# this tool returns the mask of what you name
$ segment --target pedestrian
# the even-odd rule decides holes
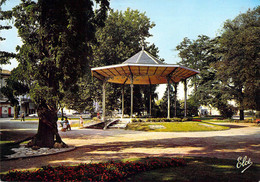
[[[71,130],[71,127],[67,117],[64,117],[65,120],[62,122],[61,121],[62,127],[61,131],[66,132],[67,130]]]
[[[71,130],[71,127],[67,117],[65,117],[65,123],[63,124],[66,124],[67,128],[65,129],[70,130]]]
[[[21,115],[21,121],[25,121],[25,118],[24,111]]]
[[[62,128],[63,126],[64,122],[65,124],[64,117],[63,118],[62,116],[60,124]]]
[[[81,115],[80,117],[80,121],[79,119],[80,123],[80,128],[83,128],[83,121],[84,121]]]

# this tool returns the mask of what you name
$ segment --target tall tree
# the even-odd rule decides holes
[[[23,74],[24,81],[29,83],[30,90],[29,94],[38,106],[37,110],[39,118],[39,125],[37,134],[30,144],[42,147],[53,147],[55,142],[62,143],[57,127],[57,113],[59,104],[64,97],[65,93],[74,91],[78,79],[85,73],[89,63],[88,59],[91,53],[91,48],[90,43],[95,41],[95,34],[97,26],[103,26],[109,4],[107,0],[96,0],[95,3],[99,4],[99,9],[93,11],[94,2],[90,0],[39,0],[36,2],[29,0],[24,0],[22,3],[15,7],[12,12],[19,35],[22,39],[23,45],[17,48],[19,52],[17,58],[19,63],[18,67],[22,76]]]
[[[211,50],[214,44],[214,40],[210,39],[211,38],[205,35],[199,35],[197,39],[195,40],[191,40],[186,37],[183,40],[175,49],[179,51],[179,55],[181,59],[182,60],[178,63],[180,64],[199,71],[203,71],[208,69],[210,64],[216,60],[214,55],[213,55]],[[198,87],[198,83],[200,79],[200,75],[197,75],[192,78],[191,79],[191,83],[194,87],[195,92],[196,92]]]
[[[227,118],[231,118],[236,110],[235,107],[228,103],[232,98],[229,94],[229,93],[225,91],[225,85],[217,78],[216,73],[218,71],[211,66],[209,69],[203,70],[201,71],[200,76],[201,78],[198,83],[199,86],[197,90],[194,94],[194,98],[199,101],[200,104],[205,105],[216,108],[219,110],[222,117]]]
[[[205,105],[210,107],[214,107],[218,109],[223,117],[228,118],[233,116],[234,109],[229,103],[228,105],[228,100],[231,100],[233,98],[224,90],[224,84],[218,79],[216,75],[217,71],[214,67],[214,63],[218,62],[220,60],[220,56],[218,52],[218,37],[211,39],[207,36],[203,35],[199,35],[197,40],[191,40],[186,38],[177,46],[177,50],[180,50],[179,55],[182,59],[181,64],[186,66],[200,71],[200,74],[193,78],[192,78],[191,82],[195,87],[194,91],[191,96],[191,100],[189,98],[188,105],[192,103],[196,103],[194,109],[198,103],[199,104]]]
[[[219,84],[219,82],[215,82],[215,74],[214,70],[211,65],[213,63],[217,61],[218,57],[215,50],[215,47],[217,43],[216,39],[211,39],[205,35],[201,35],[195,40],[191,40],[186,38],[175,48],[179,51],[179,55],[182,60],[178,63],[180,64],[200,71],[200,74],[191,79],[191,84],[194,85],[194,90],[191,101],[196,101],[194,102],[214,107],[214,103],[213,99],[216,93],[212,89],[213,84]],[[221,91],[217,90],[217,94]]]
[[[259,97],[260,79],[259,81],[260,73],[260,60],[259,56],[260,48],[260,5],[252,10],[249,10],[245,13],[239,15],[233,20],[227,20],[224,25],[221,35],[219,39],[219,51],[221,55],[221,60],[216,63],[215,67],[217,71],[217,76],[220,81],[225,85],[224,89],[238,104],[240,112],[240,120],[244,120],[244,109],[253,109],[260,110],[259,100],[258,102],[257,98]]]

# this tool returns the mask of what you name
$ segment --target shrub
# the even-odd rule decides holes
[[[172,122],[181,122],[183,120],[180,118],[172,118]]]
[[[146,122],[152,122],[152,119],[148,118],[147,120],[146,118]]]
[[[98,118],[97,117],[93,117],[93,118],[94,121],[98,121]]]
[[[137,122],[144,122],[146,121],[141,119],[139,118],[138,117]]]
[[[184,119],[178,118],[169,118],[171,119],[167,118],[149,118],[145,119],[137,118],[132,118],[132,120],[130,121],[135,122],[178,122],[191,121],[194,119],[190,118],[182,118]]]
[[[184,118],[183,117],[182,122],[188,121],[190,119],[186,118]]]
[[[133,118],[132,117],[131,122],[137,122],[137,119]]]

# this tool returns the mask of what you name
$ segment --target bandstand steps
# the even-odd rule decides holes
[[[117,122],[113,124],[108,127],[110,129],[122,129],[126,128],[127,124],[131,121],[128,119],[124,119],[122,120],[122,119]]]

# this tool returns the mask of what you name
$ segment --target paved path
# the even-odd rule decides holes
[[[113,130],[82,129],[72,128],[72,131],[64,132],[59,132],[64,142],[70,145],[77,146],[76,150],[64,153],[47,156],[6,161],[1,161],[1,172],[7,171],[11,169],[23,169],[38,168],[45,165],[62,165],[84,163],[94,161],[107,161],[113,159],[117,159],[138,157],[159,156],[198,156],[224,158],[236,160],[239,156],[249,156],[254,163],[260,163],[260,128],[256,127],[251,124],[227,124],[233,127],[229,130],[224,131],[202,132],[156,132],[145,132],[118,130]],[[29,127],[21,129],[12,126],[10,132],[20,132],[19,136],[29,135],[35,133],[37,128],[37,123],[27,122]],[[4,122],[0,121],[2,134],[6,129],[2,127]],[[27,126],[25,121],[22,126]]]

